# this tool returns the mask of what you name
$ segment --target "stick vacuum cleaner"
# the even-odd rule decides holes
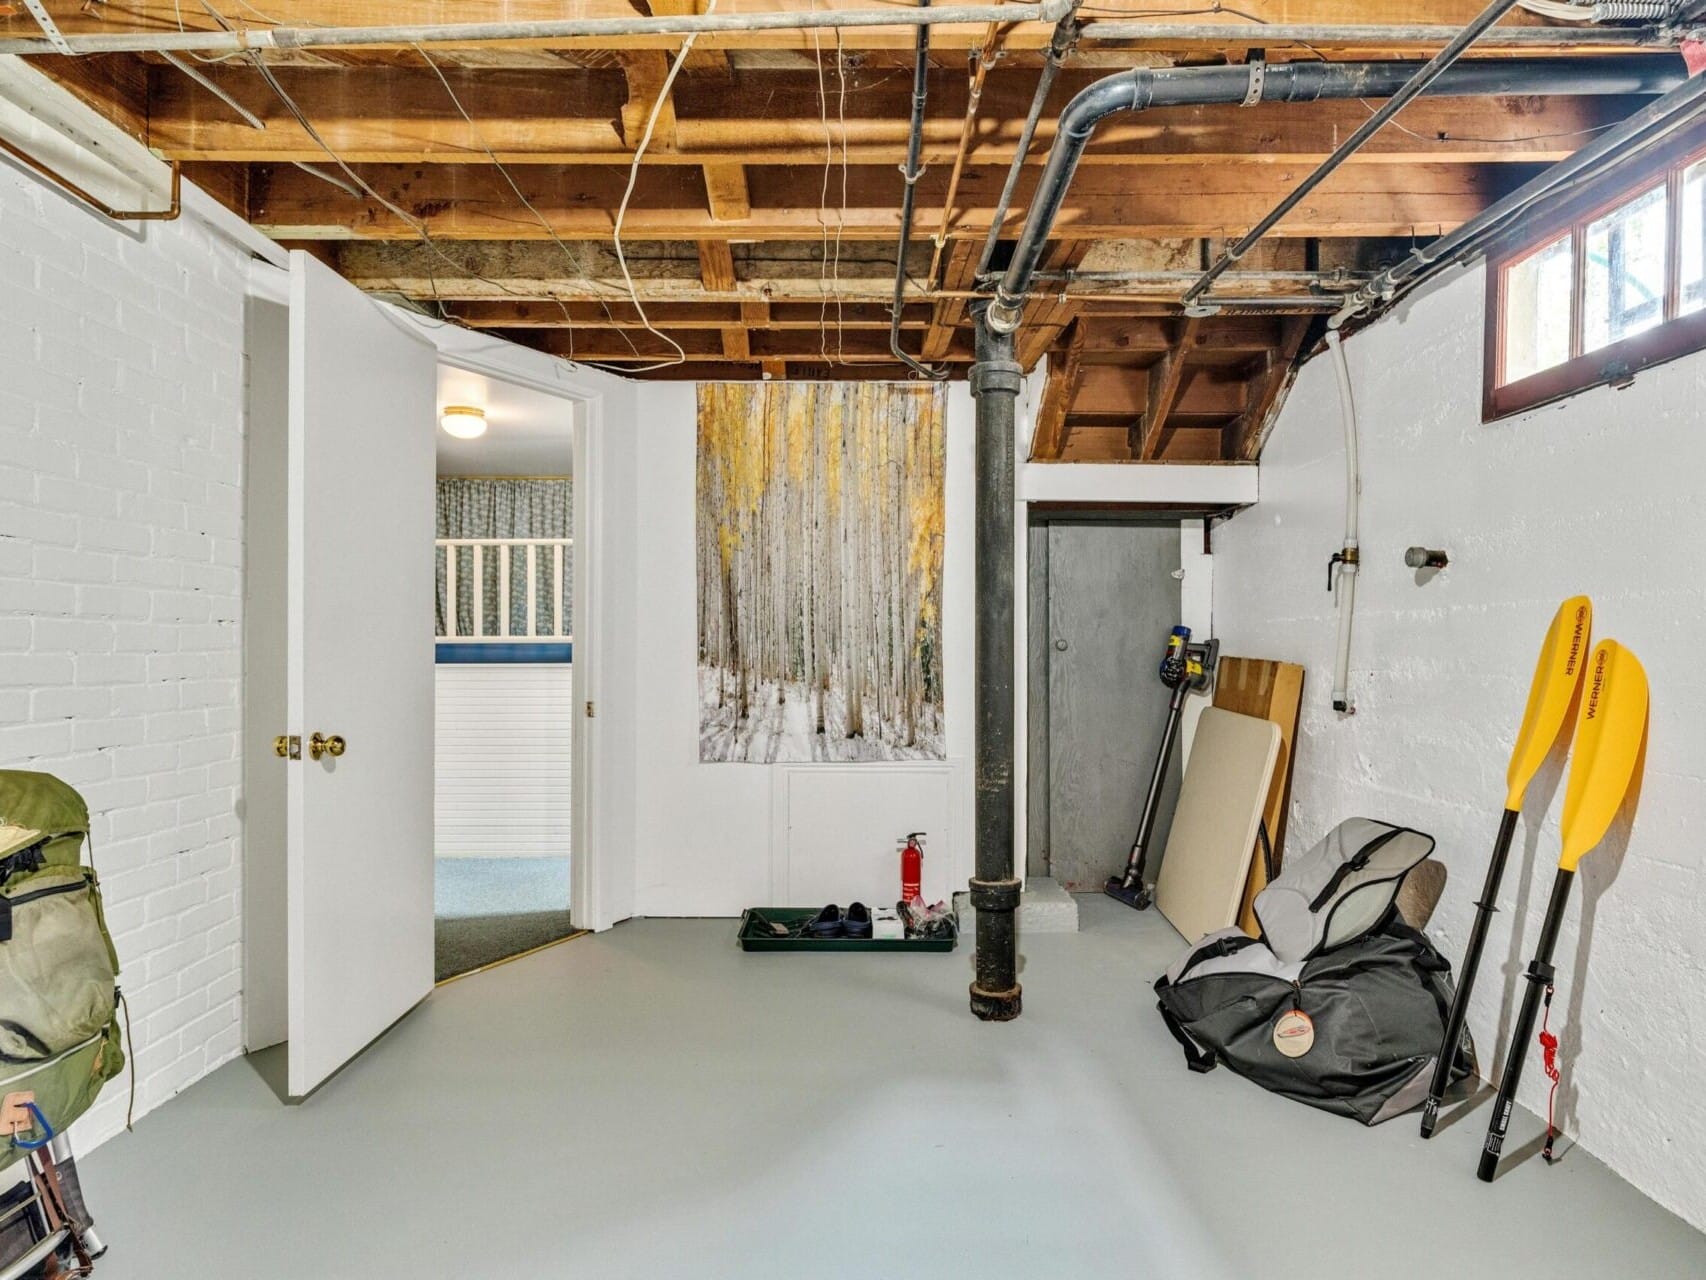
[[[1103,892],[1137,910],[1147,909],[1153,901],[1154,886],[1147,876],[1147,855],[1173,750],[1179,733],[1185,699],[1190,692],[1207,688],[1218,656],[1218,640],[1192,643],[1190,627],[1174,626],[1158,671],[1162,683],[1172,691],[1166,725],[1143,806],[1139,826],[1122,875],[1108,878]]]

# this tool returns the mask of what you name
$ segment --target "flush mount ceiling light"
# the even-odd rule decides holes
[[[441,426],[449,434],[458,438],[467,439],[477,438],[486,432],[486,421],[485,410],[479,407],[463,405],[451,405],[444,408],[441,415]]]

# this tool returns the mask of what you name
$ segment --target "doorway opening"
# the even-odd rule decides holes
[[[440,425],[437,435],[435,586],[435,977],[441,982],[570,936],[574,706],[574,404],[565,398],[441,364],[438,379]]]

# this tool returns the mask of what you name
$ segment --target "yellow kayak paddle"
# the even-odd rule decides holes
[[[1470,999],[1527,786],[1551,752],[1565,726],[1580,689],[1591,637],[1592,604],[1586,595],[1565,600],[1555,614],[1540,651],[1523,717],[1507,770],[1507,800],[1475,916],[1421,1122],[1421,1137],[1430,1138],[1436,1127],[1440,1102],[1451,1081]]]
[[[1636,780],[1647,727],[1649,692],[1646,674],[1635,654],[1610,639],[1595,646],[1590,662],[1587,687],[1581,700],[1561,826],[1561,856],[1535,956],[1525,975],[1528,982],[1478,1169],[1480,1180],[1492,1181],[1509,1124],[1528,1047],[1543,1000],[1549,1005],[1555,971],[1551,963],[1570,887],[1581,858],[1597,846],[1613,822]],[[1555,1133],[1549,1121],[1547,1140],[1548,1154]]]

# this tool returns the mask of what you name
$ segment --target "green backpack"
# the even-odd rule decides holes
[[[36,1131],[0,1135],[0,1169],[24,1155],[22,1144],[43,1141],[42,1122],[61,1133],[92,1104],[105,1082],[121,1072],[124,1062],[116,1013],[118,958],[104,919],[95,871],[81,864],[81,848],[89,829],[89,810],[80,795],[61,780],[43,773],[0,770],[0,1097],[26,1092],[35,1095]]]

